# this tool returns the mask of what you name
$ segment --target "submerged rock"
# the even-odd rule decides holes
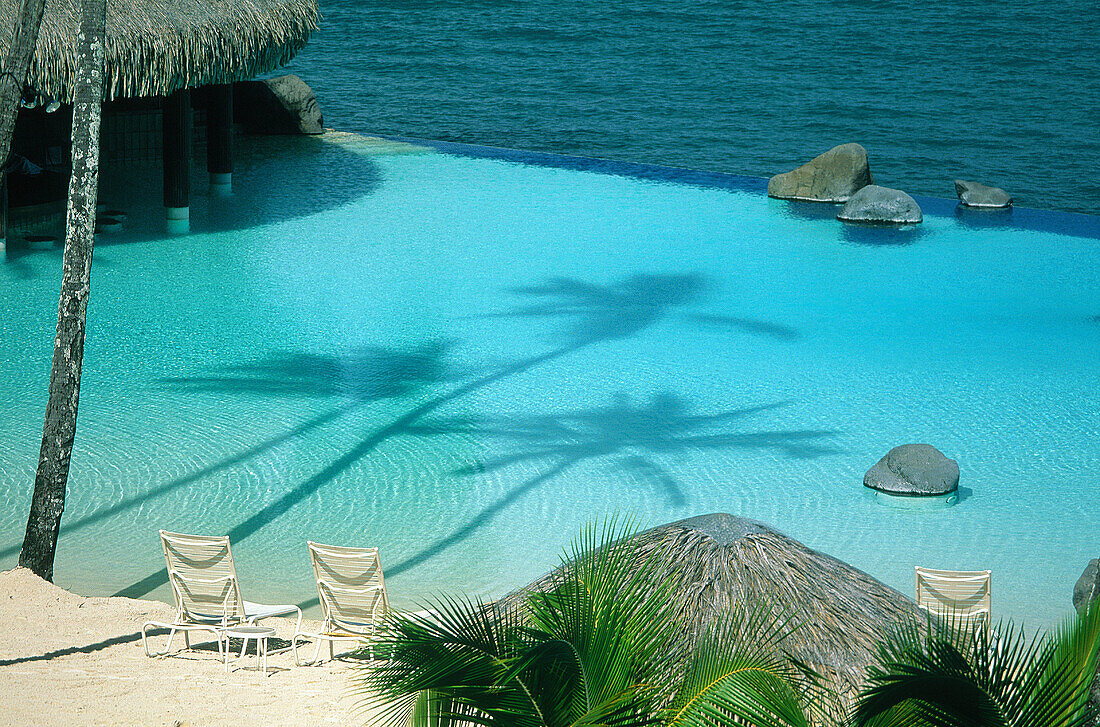
[[[961,203],[966,206],[988,208],[1005,208],[1012,206],[1013,198],[1005,190],[998,188],[974,182],[959,180],[955,180],[955,189]]]
[[[838,213],[837,218],[843,221],[873,223],[904,224],[922,222],[923,217],[920,207],[912,197],[903,191],[874,185],[869,185],[857,191]]]
[[[768,195],[774,198],[837,203],[847,201],[860,189],[874,183],[869,167],[866,150],[860,144],[848,143],[833,148],[794,170],[773,176],[768,183]]]
[[[235,120],[242,124],[246,133],[271,134],[321,134],[323,130],[323,117],[312,90],[299,76],[290,74],[261,81],[245,81],[234,85],[235,102],[234,107]]]
[[[957,491],[960,473],[957,461],[948,458],[936,448],[927,444],[907,444],[893,448],[866,473],[864,479],[865,486],[888,494],[910,496],[939,496]]]

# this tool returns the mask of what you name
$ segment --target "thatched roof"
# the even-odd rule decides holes
[[[249,79],[284,65],[303,47],[317,26],[318,12],[316,0],[107,0],[105,92],[104,99],[166,95],[176,90]],[[72,102],[80,12],[80,0],[48,0],[28,81],[39,93],[64,102]],[[6,48],[21,5],[21,0],[0,0],[0,38]]]
[[[654,528],[634,537],[639,565],[656,552],[659,562],[665,564],[657,578],[669,578],[676,592],[675,607],[696,636],[734,603],[767,604],[792,615],[800,625],[786,641],[788,653],[821,671],[842,692],[849,694],[861,683],[883,637],[904,625],[925,619],[912,600],[844,562],[811,549],[761,523],[722,513],[700,516]],[[504,604],[516,604],[525,590],[550,590],[560,577],[560,568],[505,599]]]

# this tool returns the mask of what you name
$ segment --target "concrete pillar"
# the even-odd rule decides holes
[[[162,110],[163,189],[168,231],[172,233],[185,233],[189,231],[189,201],[192,117],[189,89],[181,89],[165,98]]]
[[[208,86],[207,127],[207,167],[210,179],[211,192],[216,195],[230,194],[231,190],[233,165],[232,156],[233,112],[233,96],[231,83]]]

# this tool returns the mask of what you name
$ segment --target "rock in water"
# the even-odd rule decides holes
[[[1078,612],[1083,612],[1087,606],[1100,596],[1100,559],[1092,559],[1086,567],[1074,587],[1072,603]]]
[[[979,183],[960,180],[954,180],[955,188],[959,199],[962,204],[969,207],[994,208],[1005,208],[1012,206],[1013,198],[1002,189],[985,185]]]
[[[869,167],[866,150],[860,144],[848,143],[833,148],[794,170],[773,176],[768,183],[768,195],[775,198],[839,203],[847,201],[860,189],[874,183]]]
[[[913,496],[941,496],[957,490],[959,481],[959,467],[956,461],[948,458],[936,448],[927,444],[907,444],[893,448],[864,475],[864,486],[889,494]]]
[[[1075,608],[1079,613],[1083,613],[1086,608],[1100,596],[1100,559],[1092,559],[1086,567],[1074,587],[1072,601]],[[1100,707],[1100,664],[1094,677],[1090,692],[1090,701],[1094,708]],[[1096,725],[1097,719],[1089,724]]]
[[[903,191],[870,184],[857,191],[841,209],[836,217],[842,221],[872,223],[905,224],[922,222],[923,217],[920,207],[912,197]]]
[[[261,81],[247,81],[234,84],[235,103],[234,108],[235,120],[242,124],[247,133],[270,134],[319,134],[323,132],[323,117],[311,88],[298,76],[291,74]]]

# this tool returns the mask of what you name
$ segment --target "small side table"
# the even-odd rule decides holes
[[[239,658],[243,658],[248,644],[249,639],[255,639],[257,644],[257,658],[262,664],[262,672],[266,677],[267,671],[267,639],[275,635],[275,628],[251,625],[241,625],[225,629],[222,633],[226,640],[225,661],[226,672],[229,673],[229,638],[242,638],[242,646],[241,653]]]

